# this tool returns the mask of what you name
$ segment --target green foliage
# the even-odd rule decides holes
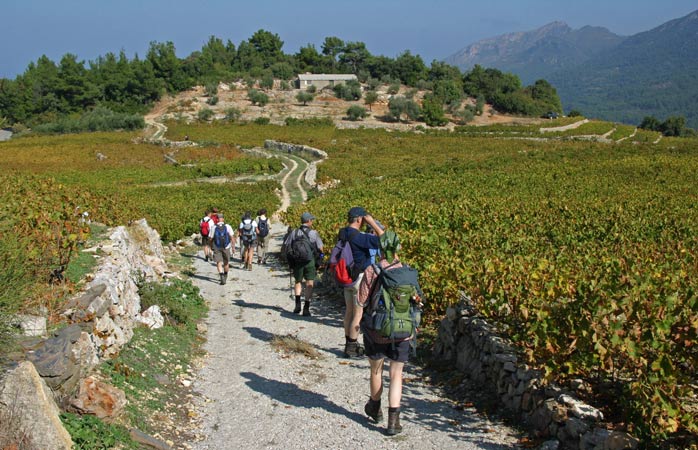
[[[198,112],[197,117],[200,121],[208,121],[212,119],[215,114],[214,111],[208,108],[203,108]]]
[[[260,82],[260,88],[267,90],[269,90],[273,88],[274,84],[274,80],[273,76],[269,75],[265,75]]]
[[[217,95],[215,95],[207,99],[206,103],[213,106],[214,105],[215,105],[218,103],[219,99]]]
[[[369,110],[373,106],[371,105],[377,102],[378,98],[378,94],[374,91],[370,91],[365,94],[364,99],[364,103],[369,106]]]
[[[202,316],[202,314],[205,310],[205,302],[199,293],[199,289],[189,281],[184,281],[176,279],[172,279],[168,284],[152,283],[153,282],[139,284],[139,294],[141,298],[141,307],[143,311],[154,305],[158,305],[166,318],[174,325],[191,325],[196,323]]]
[[[234,122],[238,121],[242,115],[242,111],[239,108],[235,107],[230,107],[225,110],[225,119],[229,121]]]
[[[571,109],[567,115],[569,117],[582,117],[583,115],[580,111],[576,109]]]
[[[387,90],[388,94],[392,95],[396,95],[399,92],[400,86],[399,82],[396,83],[394,82],[389,85]]]
[[[76,118],[70,117],[65,117],[53,123],[47,123],[34,127],[34,131],[38,133],[51,134],[74,133],[88,131],[92,132],[99,131],[124,130],[135,130],[144,128],[145,124],[143,117],[139,115],[135,115],[124,113],[117,113],[102,107],[98,107]]]
[[[270,122],[270,118],[268,117],[258,117],[254,119],[253,122],[254,123],[258,125],[268,125]]]
[[[248,98],[252,103],[254,105],[258,105],[263,108],[269,101],[269,97],[264,93],[255,89],[250,89],[248,92]]]
[[[311,128],[326,127],[334,128],[334,120],[330,117],[313,117],[305,119],[301,119],[290,117],[285,118],[285,123],[287,126],[296,127]]]
[[[73,440],[75,450],[111,449],[116,447],[128,449],[136,449],[140,447],[131,439],[129,432],[124,426],[112,424],[108,424],[95,416],[89,415],[85,415],[81,416],[73,413],[63,412],[60,417],[63,424]]]
[[[317,87],[314,85],[309,85],[306,90],[308,93],[315,94],[317,91]]]
[[[211,97],[217,96],[218,90],[218,83],[209,83],[205,85],[205,87],[204,92],[206,96]]]
[[[347,115],[348,119],[352,121],[356,121],[364,118],[368,116],[366,109],[358,105],[351,105],[347,111]]]
[[[314,94],[311,93],[306,91],[300,91],[296,96],[296,100],[304,104],[302,106],[306,106],[307,102],[311,102],[314,98]]]
[[[404,114],[409,120],[416,120],[420,114],[420,108],[413,100],[409,100],[402,96],[395,96],[390,99],[388,107],[389,107],[390,116],[396,120],[401,120]]]
[[[445,117],[441,102],[436,98],[432,96],[428,96],[424,98],[422,105],[422,116],[425,123],[430,126],[444,126],[448,121]]]
[[[342,83],[334,86],[333,89],[337,98],[343,99],[348,101],[352,101],[357,100],[361,98],[361,87],[358,81],[354,80],[350,80],[345,83]]]

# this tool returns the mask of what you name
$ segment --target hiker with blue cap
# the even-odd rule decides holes
[[[344,296],[346,308],[344,320],[345,340],[344,357],[358,357],[363,355],[365,349],[358,343],[359,326],[363,309],[358,306],[358,289],[365,270],[371,263],[371,251],[380,250],[380,236],[384,233],[384,229],[377,224],[375,219],[362,207],[356,206],[349,210],[347,218],[348,225],[340,230],[338,236],[339,240],[350,244],[353,261],[351,277],[354,283],[344,288]],[[370,226],[375,231],[375,235],[366,233],[360,231],[364,225]]]

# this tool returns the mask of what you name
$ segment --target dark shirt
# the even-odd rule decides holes
[[[354,260],[354,265],[362,272],[371,264],[370,255],[370,249],[379,250],[380,248],[380,239],[375,235],[362,233],[355,229],[350,227],[345,227],[339,231],[338,239],[343,240],[349,240]]]

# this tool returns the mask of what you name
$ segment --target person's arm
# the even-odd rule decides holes
[[[370,225],[375,232],[376,236],[380,237],[384,232],[382,228],[377,225],[375,221],[371,215],[367,214],[367,215],[363,217],[364,221],[369,225]]]

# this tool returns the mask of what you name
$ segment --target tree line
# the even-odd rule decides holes
[[[301,47],[295,55],[282,52],[283,42],[277,34],[260,29],[237,46],[229,40],[225,42],[214,36],[199,50],[184,58],[177,57],[174,43],[151,42],[145,57],[128,58],[123,51],[118,54],[109,53],[85,64],[73,54],[67,53],[56,63],[45,56],[29,64],[25,72],[14,79],[0,78],[0,115],[8,125],[35,127],[42,124],[57,123],[95,109],[103,111],[102,116],[119,117],[117,122],[138,125],[138,121],[128,116],[144,114],[164,93],[174,94],[197,85],[216,85],[221,81],[270,79],[291,80],[299,73],[353,73],[363,83],[397,83],[430,91],[425,104],[426,113],[438,116],[438,110],[457,107],[465,97],[477,98],[479,104],[486,101],[502,112],[526,115],[539,115],[547,111],[562,112],[562,105],[554,87],[542,79],[530,86],[524,86],[516,75],[478,66],[463,74],[457,67],[435,60],[428,67],[419,55],[413,55],[408,49],[394,58],[371,54],[363,42],[346,42],[337,37],[326,37],[319,50],[312,44]]]

